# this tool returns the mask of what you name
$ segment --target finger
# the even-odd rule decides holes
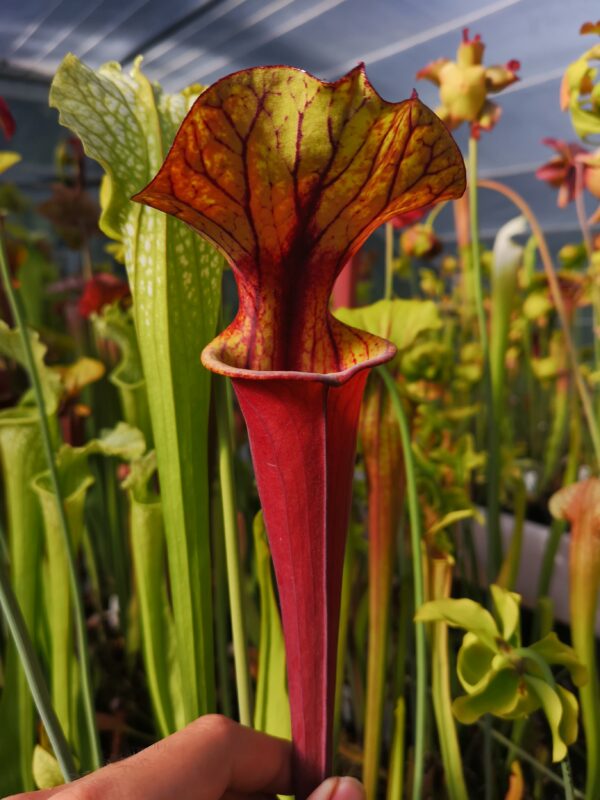
[[[365,791],[363,785],[357,780],[351,777],[332,777],[323,782],[310,796],[307,800],[365,800]]]
[[[291,763],[292,747],[291,742],[263,734],[235,723],[231,731],[231,772],[227,788],[232,791],[244,793],[291,794],[293,790],[291,772]]]
[[[171,800],[175,797],[179,800],[219,800],[228,791],[244,794],[291,794],[290,764],[291,760],[291,743],[243,727],[218,715],[207,715],[194,722],[181,731],[127,759],[108,766],[64,788],[58,800]]]

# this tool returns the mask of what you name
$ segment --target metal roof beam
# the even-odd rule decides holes
[[[352,69],[359,62],[364,62],[367,66],[382,61],[459,29],[466,27],[477,21],[502,11],[522,1],[520,0],[499,0],[477,10],[457,17],[395,42],[364,53],[357,57],[340,63],[327,72],[326,77],[336,78]]]
[[[121,62],[124,66],[131,64],[139,54],[145,54],[168,38],[172,36],[220,5],[222,0],[208,0],[200,6],[182,17],[178,20],[139,44],[122,58]]]

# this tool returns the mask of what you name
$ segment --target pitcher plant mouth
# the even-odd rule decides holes
[[[402,103],[387,103],[372,89],[362,64],[334,83],[326,83],[300,70],[282,66],[248,69],[223,78],[201,94],[182,124],[159,174],[134,199],[180,218],[219,248],[231,265],[238,288],[239,306],[235,320],[202,352],[202,362],[209,370],[231,378],[245,420],[279,591],[286,648],[292,727],[296,797],[303,800],[331,770],[333,706],[342,567],[349,514],[359,408],[369,368],[394,358],[396,347],[386,340],[334,319],[328,307],[333,286],[341,269],[375,229],[393,217],[464,193],[465,168],[458,148],[442,122],[414,96]]]
[[[356,346],[346,352],[341,369],[331,372],[315,372],[292,370],[257,370],[241,368],[227,362],[228,353],[226,335],[227,331],[207,345],[201,355],[201,361],[205,367],[215,373],[223,375],[232,379],[309,381],[319,382],[331,386],[341,386],[353,377],[356,373],[390,361],[396,355],[396,347],[389,341],[357,329],[336,323],[345,329],[344,334],[356,334]],[[338,322],[332,317],[333,323]]]

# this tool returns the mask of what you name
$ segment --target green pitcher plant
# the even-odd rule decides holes
[[[129,75],[113,62],[94,71],[69,54],[60,65],[51,87],[50,104],[59,110],[61,122],[80,137],[87,154],[101,164],[106,172],[101,189],[101,229],[110,239],[122,243],[132,296],[135,321],[161,482],[177,648],[177,665],[180,669],[186,721],[214,709],[214,679],[210,577],[207,440],[210,375],[198,364],[198,354],[214,334],[219,306],[221,259],[211,246],[199,240],[180,222],[132,202],[131,197],[144,186],[157,171],[172,142],[177,129],[199,91],[199,86],[180,94],[168,95],[145,77],[138,59]]]

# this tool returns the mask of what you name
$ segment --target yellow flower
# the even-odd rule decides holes
[[[471,123],[471,134],[478,138],[481,130],[491,130],[500,117],[501,109],[487,98],[489,94],[499,92],[518,80],[517,72],[520,68],[520,62],[511,59],[507,64],[485,67],[482,62],[485,46],[477,34],[470,40],[468,28],[463,30],[463,40],[459,46],[455,62],[448,59],[439,59],[431,63],[417,73],[417,79],[427,79],[439,86],[441,105],[435,111],[452,130],[465,122]]]

